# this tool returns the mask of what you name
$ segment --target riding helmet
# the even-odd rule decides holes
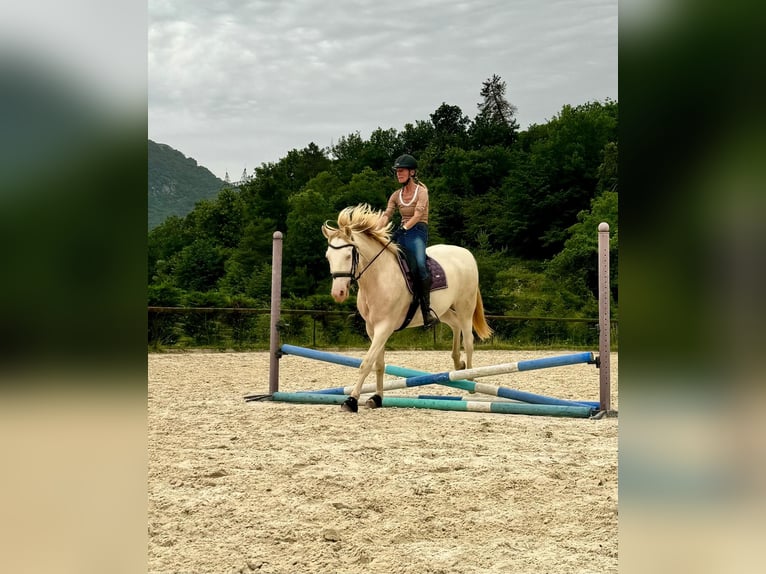
[[[413,169],[417,169],[417,163],[416,159],[412,156],[408,154],[405,154],[400,156],[396,159],[393,167],[394,169],[401,168]]]

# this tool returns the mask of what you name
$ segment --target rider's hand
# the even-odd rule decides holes
[[[391,237],[394,242],[399,242],[400,239],[406,235],[406,231],[408,231],[403,227],[399,227],[392,233]]]

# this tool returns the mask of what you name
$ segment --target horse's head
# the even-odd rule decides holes
[[[357,269],[361,253],[363,259],[369,260],[384,247],[393,251],[397,249],[396,244],[391,244],[389,236],[391,226],[390,222],[381,229],[377,228],[382,212],[374,210],[367,204],[361,204],[341,211],[338,217],[338,227],[334,228],[327,223],[322,226],[323,235],[328,239],[328,248],[326,254],[333,280],[331,293],[336,302],[343,302],[348,298],[351,285],[362,273]]]
[[[351,282],[355,277],[358,260],[358,252],[351,236],[339,229],[334,229],[325,224],[322,228],[323,235],[328,239],[328,246],[326,254],[333,280],[331,294],[336,302],[341,303],[347,299],[350,293]]]

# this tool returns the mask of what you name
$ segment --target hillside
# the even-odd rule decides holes
[[[184,216],[193,210],[195,203],[203,199],[215,198],[225,182],[214,175],[206,168],[197,164],[196,160],[187,157],[182,153],[167,145],[148,140],[148,230],[153,229],[171,215]]]

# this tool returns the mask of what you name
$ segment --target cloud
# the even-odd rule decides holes
[[[231,0],[213,1],[149,0],[149,132],[152,139],[166,143],[191,156],[220,176],[281,158],[290,150],[314,142],[323,147],[355,130],[365,135],[378,127],[401,129],[408,123],[426,119],[443,102],[458,106],[472,118],[475,114],[482,82],[496,72],[508,83],[508,99],[518,107],[520,124],[540,123],[557,113],[563,104],[616,96],[616,4],[614,0],[527,2],[413,0],[407,3],[298,0],[291,2]]]

